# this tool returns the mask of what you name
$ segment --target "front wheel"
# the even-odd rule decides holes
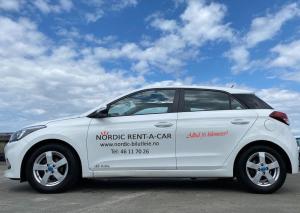
[[[56,144],[47,144],[35,150],[28,160],[26,167],[26,176],[28,181],[32,187],[40,192],[47,193],[51,193],[60,192],[65,190],[70,187],[76,183],[78,179],[80,174],[76,158],[70,149],[62,145]]]
[[[250,148],[242,153],[236,164],[237,178],[246,188],[252,192],[259,193],[273,193],[281,187],[285,181],[287,171],[285,162],[279,153],[275,150],[269,147],[265,146],[256,146]]]

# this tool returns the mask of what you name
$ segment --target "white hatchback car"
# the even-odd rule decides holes
[[[137,90],[108,102],[87,113],[77,116],[44,122],[23,129],[14,133],[5,148],[5,155],[8,168],[5,173],[6,177],[23,181],[28,181],[32,187],[41,192],[48,193],[62,191],[74,185],[81,178],[108,177],[236,177],[249,190],[259,193],[272,193],[281,187],[285,180],[287,173],[297,173],[299,168],[299,157],[297,143],[290,130],[288,118],[285,113],[274,111],[270,106],[250,92],[231,88],[195,87],[185,87],[155,87]]]

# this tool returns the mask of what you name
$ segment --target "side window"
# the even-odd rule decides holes
[[[156,114],[167,113],[172,111],[173,104],[175,95],[175,89],[162,89],[160,90],[150,90],[139,92],[124,98],[110,105],[108,112],[108,117],[122,116],[137,115]]]
[[[230,110],[230,102],[229,97],[227,94],[220,92],[216,91],[196,90],[190,90],[186,89],[184,93],[184,111],[187,112],[203,111],[214,110]]]
[[[234,110],[238,110],[245,109],[245,108],[240,102],[233,98],[231,98],[231,109]]]

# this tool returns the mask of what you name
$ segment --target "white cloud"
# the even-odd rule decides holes
[[[268,14],[265,16],[255,18],[252,20],[251,27],[248,33],[234,44],[232,49],[225,55],[233,61],[232,71],[235,73],[238,73],[242,71],[248,70],[254,67],[257,63],[257,61],[251,61],[249,50],[256,46],[260,43],[273,38],[280,30],[285,23],[290,20],[294,18],[299,17],[300,11],[298,3],[291,3],[284,6],[277,12],[273,14]]]
[[[180,16],[180,21],[164,19],[157,15],[153,15],[150,19],[152,19],[151,25],[156,28],[166,32],[170,31],[180,36],[182,40],[188,44],[199,46],[208,41],[221,40],[225,40],[229,41],[233,39],[233,33],[228,23],[224,25],[223,20],[226,14],[227,9],[226,9],[225,5],[217,3],[207,3],[204,1],[194,0],[186,1],[186,7],[184,11]]]
[[[168,20],[161,18],[156,18],[151,22],[151,26],[158,29],[162,31],[173,32],[171,31],[177,30],[178,27],[176,21],[174,20]]]
[[[33,114],[38,115],[42,115],[46,113],[47,112],[43,109],[34,108],[32,109],[26,110],[23,112],[28,113],[32,115]]]
[[[182,22],[183,20],[183,25],[180,31],[181,35],[182,35],[183,39],[192,44],[201,44],[202,42],[219,39],[224,39],[228,40],[232,39],[233,35],[231,29],[228,24],[222,24],[226,12],[226,8],[223,4],[215,3],[206,4],[204,1],[190,0],[186,9],[181,16]]]
[[[80,42],[83,44],[88,43],[96,46],[97,45],[102,45],[106,44],[111,43],[116,40],[116,37],[114,36],[107,36],[99,38],[93,34],[87,33],[89,34],[85,34],[81,33],[79,29],[74,27],[68,28],[57,27],[56,34],[56,35],[60,36],[60,39],[65,43],[76,43]]]
[[[113,10],[121,10],[127,7],[133,7],[137,5],[138,4],[138,0],[120,0],[113,2],[112,7]]]
[[[224,5],[213,3],[207,4],[201,1],[190,0],[187,3],[186,7],[179,20],[169,19],[165,19],[156,15],[151,16],[147,19],[153,27],[159,29],[162,33],[160,37],[153,41],[141,42],[141,45],[134,43],[125,43],[116,48],[102,48],[104,47],[95,48],[95,56],[100,60],[114,60],[122,58],[129,59],[132,64],[132,69],[144,73],[150,70],[158,69],[168,73],[175,73],[181,71],[185,64],[186,60],[191,59],[197,56],[200,49],[205,43],[222,40],[226,41],[231,40],[233,36],[230,27],[222,22],[225,15],[226,9]]]
[[[46,41],[46,37],[42,33],[38,32],[36,25],[27,19],[26,18],[22,18],[17,21],[14,21],[10,19],[5,17],[0,17],[0,47],[1,45],[0,52],[0,56],[19,56],[30,57],[34,56],[39,55],[45,52],[48,45]]]
[[[21,7],[21,5],[23,2],[23,0],[0,0],[0,9],[8,11],[19,11]]]
[[[173,0],[174,4],[176,8],[183,3],[187,2],[185,1],[187,0]]]
[[[300,68],[299,70],[300,62],[300,40],[295,40],[289,43],[281,44],[277,45],[271,49],[272,55],[268,61],[267,66],[268,68],[273,69],[277,69],[281,71],[281,73],[276,75],[278,77],[285,80],[300,82]]]
[[[235,62],[233,66],[232,65],[232,69],[234,72],[235,73],[241,70],[248,69],[250,68],[249,59],[249,53],[245,46],[238,46],[233,48],[225,55]]]
[[[85,15],[84,15],[87,22],[88,23],[92,23],[97,21],[102,18],[105,14],[107,12],[115,11],[119,11],[129,7],[134,7],[138,4],[138,0],[112,0],[108,1],[102,0],[92,0],[88,1],[81,1],[90,7],[91,11],[86,13]]]
[[[20,127],[36,121],[57,117],[68,114],[80,113],[96,106],[106,99],[132,89],[143,84],[145,79],[142,76],[134,75],[125,76],[121,71],[106,71],[93,56],[91,50],[78,48],[78,46],[58,45],[38,31],[36,24],[27,19],[20,19],[16,21],[0,16],[0,36],[0,102],[5,104],[0,104],[0,127],[1,131],[10,130],[15,130]],[[8,119],[12,122],[10,124],[6,123]],[[112,82],[118,82],[117,85]]]
[[[269,14],[263,17],[259,17],[252,20],[251,27],[251,28],[247,35],[245,39],[247,47],[253,47],[259,43],[270,39],[276,35],[281,28],[284,23],[300,15],[299,5],[296,3],[292,3],[287,5],[280,9],[277,13],[273,14]]]
[[[142,40],[140,44],[131,42],[115,45],[115,48],[105,48],[101,46],[93,49],[92,52],[95,52],[95,58],[102,60],[118,60],[122,58],[130,61],[132,69],[139,72],[144,73],[150,70],[157,69],[167,72],[171,72],[175,73],[180,71],[185,64],[186,59],[190,59],[197,56],[200,50],[199,48],[207,42],[223,40],[227,41],[232,39],[232,31],[228,24],[222,23],[226,12],[226,8],[223,4],[213,3],[206,3],[202,1],[191,0],[186,2],[186,7],[179,20],[172,19],[168,20],[161,17],[155,17],[151,21],[151,25],[159,29],[162,33],[160,37],[155,40],[149,40],[147,43]],[[96,12],[86,13],[86,18],[88,22],[93,22],[99,19],[104,13],[102,9],[107,5],[107,2],[100,0],[92,0],[85,3],[95,8]],[[56,8],[60,5],[64,5],[61,0],[58,4],[51,3],[47,0],[35,0],[35,4],[45,13],[61,11]],[[118,8],[123,8],[131,6],[135,6],[138,2],[137,0],[126,0],[124,1],[114,1],[110,4]],[[68,35],[70,40],[75,39],[82,39],[82,35],[75,30],[67,31],[63,28],[57,33]],[[96,41],[95,37],[91,35],[86,35],[86,41]],[[36,47],[43,47],[43,45],[36,45]],[[97,44],[100,45],[99,38]],[[24,45],[26,42],[22,42]],[[39,41],[39,39],[34,40]],[[31,49],[35,50],[36,48]]]
[[[87,13],[85,14],[85,18],[87,22],[88,23],[92,22],[96,22],[98,20],[103,17],[104,13],[104,11],[99,9],[97,9],[99,10],[93,13]]]
[[[272,52],[276,54],[276,57],[270,62],[270,66],[275,67],[286,67],[291,68],[296,67],[298,68],[300,64],[300,40],[297,40],[287,44],[280,44],[271,49]]]
[[[282,79],[292,81],[300,82],[300,69],[296,68],[296,70],[294,71],[287,72],[283,74],[280,76],[278,76]]]
[[[64,11],[68,12],[72,9],[73,5],[72,0],[60,0],[55,4],[51,3],[53,2],[49,0],[34,0],[33,3],[41,12],[46,14],[51,13],[59,13]]]

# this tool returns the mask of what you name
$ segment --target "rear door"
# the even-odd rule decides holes
[[[256,120],[257,115],[254,111],[245,109],[245,107],[227,93],[221,91],[211,90],[189,89],[185,89],[181,91],[180,106],[177,123],[176,146],[177,169],[192,169],[207,170],[220,168],[230,153]]]

